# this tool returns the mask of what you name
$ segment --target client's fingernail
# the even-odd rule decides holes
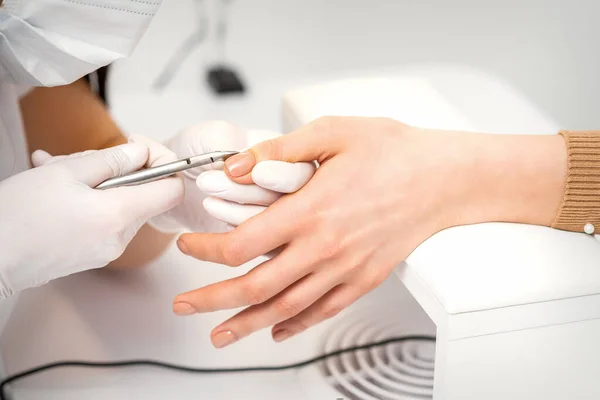
[[[189,254],[189,251],[186,245],[182,239],[181,238],[177,240],[177,245],[181,252],[187,255]]]
[[[178,315],[183,316],[195,314],[196,312],[195,308],[193,308],[190,304],[183,302],[178,302],[173,305],[173,311]]]
[[[237,338],[233,332],[229,331],[221,331],[212,335],[211,339],[213,344],[217,348],[222,348],[227,346],[237,341]]]
[[[251,171],[255,164],[255,160],[251,153],[245,152],[234,155],[225,161],[225,165],[229,173],[233,177],[239,177],[245,175]]]
[[[274,341],[278,342],[282,342],[294,335],[289,331],[285,329],[279,329],[274,332],[272,336],[273,336]]]

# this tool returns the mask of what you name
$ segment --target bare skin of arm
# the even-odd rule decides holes
[[[30,152],[41,149],[53,155],[69,154],[86,150],[107,148],[128,142],[113,120],[102,102],[89,88],[84,79],[66,86],[34,89],[20,101],[27,140]],[[165,234],[145,225],[140,230],[123,255],[108,266],[113,269],[133,268],[142,266],[161,255],[171,242],[173,235]]]

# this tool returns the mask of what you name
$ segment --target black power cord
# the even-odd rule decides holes
[[[116,368],[136,366],[150,366],[184,372],[206,374],[220,374],[254,372],[270,372],[287,370],[301,368],[324,360],[328,358],[343,354],[382,346],[393,343],[399,343],[409,341],[422,341],[435,342],[435,337],[423,335],[415,335],[411,336],[395,337],[384,340],[337,350],[327,353],[299,362],[285,365],[275,366],[242,367],[238,368],[197,368],[182,366],[174,364],[151,360],[133,360],[110,362],[64,361],[46,364],[9,376],[0,382],[0,400],[8,400],[5,391],[6,386],[11,383],[22,379],[51,369],[67,367],[104,368]]]

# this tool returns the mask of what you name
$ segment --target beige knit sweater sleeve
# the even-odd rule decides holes
[[[584,228],[588,223],[588,230],[594,225],[596,234],[600,233],[600,131],[562,131],[558,133],[564,137],[566,144],[568,156],[568,165],[564,197],[552,226],[553,228],[571,231],[584,232]]]

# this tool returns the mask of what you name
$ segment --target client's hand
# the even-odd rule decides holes
[[[265,164],[263,160],[272,159],[293,162],[316,160],[321,164],[312,180],[296,193],[283,197],[261,214],[250,219],[228,234],[183,234],[178,243],[181,250],[197,258],[233,266],[238,266],[276,248],[283,249],[278,255],[242,276],[177,296],[175,306],[190,305],[197,313],[250,306],[216,328],[212,334],[213,344],[218,347],[227,345],[260,329],[274,325],[271,333],[276,341],[281,341],[333,316],[379,284],[425,239],[447,227],[484,221],[512,221],[549,225],[561,200],[565,161],[564,146],[560,137],[552,136],[487,135],[458,132],[427,131],[386,119],[348,118],[323,118],[293,133],[258,145],[246,153],[231,158],[225,163],[230,176],[239,182],[250,182]]]

